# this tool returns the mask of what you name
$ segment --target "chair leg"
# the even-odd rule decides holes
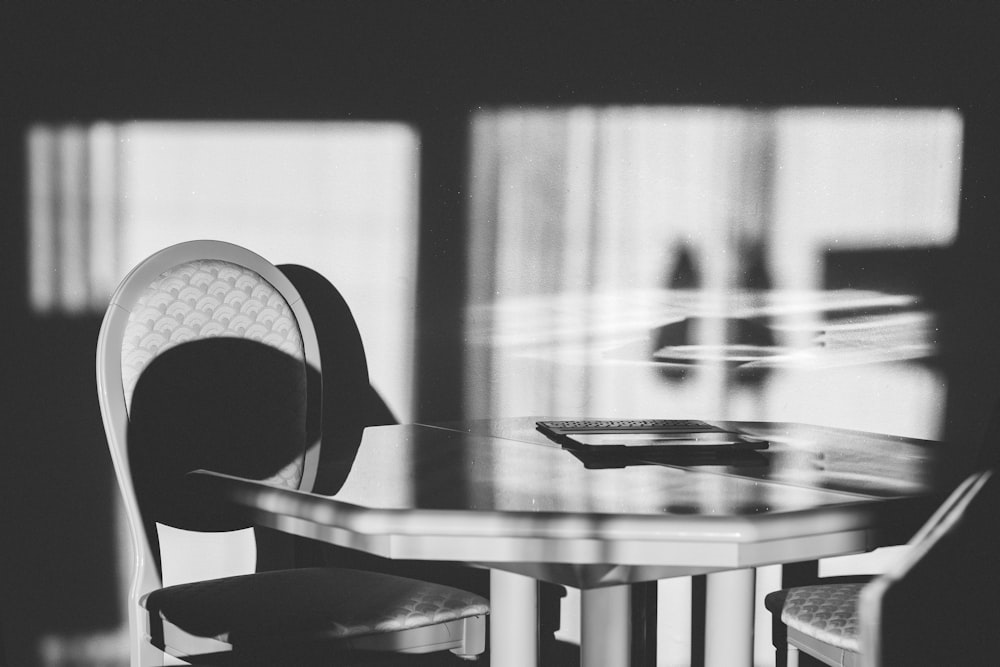
[[[486,637],[486,618],[482,616],[465,618],[462,624],[462,645],[456,648],[450,649],[452,653],[464,660],[476,660],[485,651]]]
[[[789,644],[787,654],[787,661],[786,663],[787,667],[799,667],[799,649]]]

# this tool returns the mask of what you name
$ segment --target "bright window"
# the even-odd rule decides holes
[[[302,263],[320,272],[338,287],[352,307],[368,351],[371,377],[399,417],[408,419],[411,401],[413,318],[415,298],[418,137],[407,125],[384,122],[135,122],[33,126],[28,138],[30,209],[30,300],[35,312],[64,313],[102,312],[114,287],[133,265],[162,247],[190,239],[215,238],[243,245],[275,263]]]

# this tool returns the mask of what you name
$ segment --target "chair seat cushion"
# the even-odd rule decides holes
[[[823,584],[790,588],[779,592],[784,595],[784,602],[781,611],[781,620],[786,625],[820,641],[848,651],[859,652],[859,644],[858,637],[860,629],[857,611],[858,598],[864,583],[846,583],[842,584]],[[774,600],[781,599],[775,593],[767,597]]]
[[[266,636],[318,634],[328,638],[340,639],[421,627],[489,613],[488,601],[481,596],[454,588],[391,575],[338,568],[304,568],[272,571],[171,586],[151,592],[142,602],[150,614],[156,614],[189,633],[236,643],[245,637],[257,641]]]

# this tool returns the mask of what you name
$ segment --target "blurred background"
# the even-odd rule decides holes
[[[6,433],[0,451],[3,546],[0,552],[0,615],[11,665],[121,665],[128,661],[122,623],[130,555],[96,400],[94,357],[98,328],[111,291],[134,264],[161,247],[192,238],[218,238],[246,246],[273,262],[309,264],[341,289],[359,321],[374,383],[402,422],[520,415],[682,417],[801,421],[948,441],[951,471],[972,464],[997,397],[996,298],[1000,164],[995,35],[1000,12],[927,6],[902,16],[849,3],[830,8],[712,3],[701,5],[606,4],[569,12],[547,4],[397,3],[302,5],[209,3],[59,8],[44,5],[1,10],[3,95],[0,111],[0,269],[8,298],[2,333]],[[690,616],[693,585],[685,578],[660,583],[660,665],[699,664]],[[766,618],[758,633],[758,665],[772,659]],[[248,568],[239,538],[229,546],[234,568]],[[168,577],[198,577],[197,549],[190,563]],[[777,587],[779,572],[760,572],[761,591]]]

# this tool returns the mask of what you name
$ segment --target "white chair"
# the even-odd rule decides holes
[[[223,507],[213,507],[184,487],[184,472],[200,467],[267,480],[277,485],[308,490],[315,484],[322,447],[321,418],[315,413],[323,383],[319,346],[310,315],[291,282],[274,265],[242,247],[216,241],[193,241],[166,248],[140,263],[122,282],[112,298],[100,332],[97,351],[97,386],[107,438],[131,532],[134,570],[128,600],[131,665],[164,664],[165,653],[195,664],[332,664],[331,655],[358,660],[385,652],[418,653],[447,650],[468,659],[484,652],[487,599],[462,590],[403,577],[331,567],[294,568],[293,541],[259,554],[256,573],[163,587],[158,524],[202,531],[227,531],[249,526],[247,521]]]
[[[997,513],[1000,508],[1000,481],[991,470],[972,475],[956,489],[913,538],[899,561],[868,583],[821,584],[785,589],[768,595],[770,605],[787,627],[788,667],[798,667],[800,650],[828,665],[868,667],[978,665],[1000,664],[1000,526]]]

